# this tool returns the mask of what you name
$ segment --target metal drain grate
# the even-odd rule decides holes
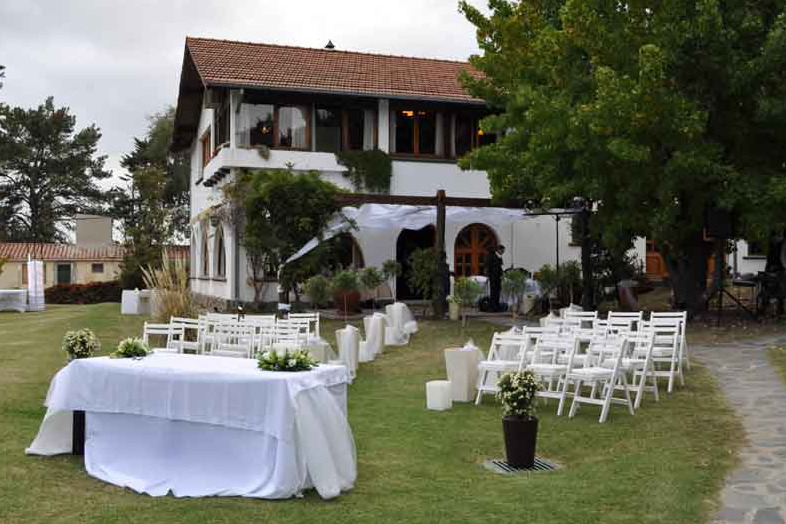
[[[536,457],[534,465],[529,468],[517,468],[510,465],[504,460],[500,459],[493,460],[489,460],[484,463],[485,468],[495,473],[508,475],[526,472],[532,472],[551,471],[559,469],[559,465],[550,462],[540,457]]]

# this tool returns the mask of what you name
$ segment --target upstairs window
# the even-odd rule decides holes
[[[201,166],[203,170],[212,158],[211,137],[211,133],[209,127],[202,136],[200,140],[201,154],[201,160],[202,158]]]
[[[275,109],[272,104],[258,104],[242,103],[238,117],[236,136],[236,140],[239,147],[247,147],[265,146],[271,148],[274,146],[274,119]]]
[[[278,131],[276,147],[296,149],[309,149],[309,114],[308,109],[304,106],[280,106],[278,109],[278,118],[276,123]]]
[[[497,136],[495,133],[488,133],[483,131],[479,125],[479,118],[472,116],[458,113],[455,117],[455,128],[453,149],[455,158],[461,157],[469,153],[472,149],[496,142]]]
[[[223,233],[223,229],[220,225],[216,231],[215,250],[215,255],[216,259],[214,264],[215,270],[215,276],[218,278],[224,278],[226,275],[226,257],[224,237]]]
[[[230,137],[229,139],[230,131],[229,105],[226,101],[217,112],[216,110],[216,119],[215,123],[216,137],[216,144],[215,149],[216,151],[223,146],[229,146]]]
[[[338,153],[342,148],[342,109],[334,107],[317,107],[315,114],[315,150],[321,152],[325,152]]]
[[[391,125],[390,148],[392,153],[405,154],[420,156],[442,156],[442,140],[440,139],[441,115],[433,111],[419,110],[399,110],[391,112]]]

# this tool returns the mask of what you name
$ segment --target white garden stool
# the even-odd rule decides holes
[[[427,409],[440,411],[447,410],[452,408],[452,393],[450,381],[444,380],[434,380],[426,383],[426,389]]]

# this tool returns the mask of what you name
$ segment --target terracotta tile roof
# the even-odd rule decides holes
[[[117,261],[122,260],[126,247],[115,244],[93,247],[86,247],[69,244],[37,243],[0,243],[0,258],[5,258],[13,262],[26,261],[29,254],[38,260],[57,261]],[[189,258],[189,246],[167,246],[167,251],[170,258]]]
[[[204,85],[238,86],[366,95],[482,103],[465,92],[458,79],[459,72],[463,70],[479,75],[467,62],[373,54],[356,52],[263,44],[188,37],[185,42]]]

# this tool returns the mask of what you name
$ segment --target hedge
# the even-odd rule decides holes
[[[118,281],[97,282],[84,284],[58,284],[45,289],[45,299],[46,303],[55,304],[90,304],[106,302],[121,302],[122,290]]]

